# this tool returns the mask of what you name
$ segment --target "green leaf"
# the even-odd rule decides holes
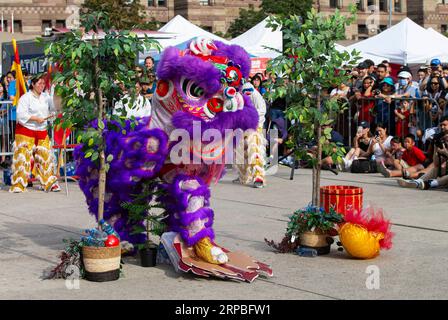
[[[98,125],[99,129],[104,130],[105,128],[104,122],[102,121],[98,121]]]
[[[89,152],[91,151],[87,152],[85,155],[85,158],[87,158],[91,157],[93,152]]]
[[[112,162],[114,158],[114,157],[111,153],[109,156],[108,154],[107,161],[108,162]]]
[[[98,159],[99,155],[100,154],[96,151],[92,154],[91,159],[92,161],[96,161]]]
[[[92,138],[90,138],[88,142],[88,146],[92,146],[94,143],[94,139]]]

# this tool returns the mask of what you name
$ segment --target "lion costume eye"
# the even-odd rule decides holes
[[[186,78],[182,78],[181,81],[181,85],[182,89],[186,96],[190,99],[199,100],[199,99],[204,98],[203,97],[205,93],[204,89],[198,85],[192,80]]]

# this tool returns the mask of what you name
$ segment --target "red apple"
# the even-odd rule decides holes
[[[117,237],[113,235],[109,235],[106,240],[105,242],[105,246],[108,247],[114,247],[119,245],[120,241]]]

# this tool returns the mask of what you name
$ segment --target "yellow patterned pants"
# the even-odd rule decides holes
[[[236,165],[239,175],[239,179],[242,184],[252,184],[256,182],[262,182],[264,186],[266,183],[264,165],[265,165],[266,139],[262,136],[263,130],[261,127],[256,130],[250,130],[245,133],[244,139],[241,143],[245,145],[240,145],[240,150],[245,150],[243,155],[237,153],[237,165]]]
[[[41,131],[37,132],[28,129],[18,125],[14,145],[14,151],[12,167],[12,185],[9,192],[25,192],[28,184],[28,180],[32,173],[39,181],[44,191],[50,191],[51,187],[56,183],[57,178],[54,174],[54,157],[51,151],[51,147],[49,138],[47,134]],[[33,171],[31,168],[34,160],[34,166]]]

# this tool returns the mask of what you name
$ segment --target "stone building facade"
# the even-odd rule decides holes
[[[167,22],[176,15],[181,15],[192,22],[208,30],[208,31],[225,33],[233,20],[238,17],[240,8],[248,9],[249,7],[258,8],[262,0],[139,0],[146,8],[148,19],[153,19],[163,22]],[[40,34],[44,31],[46,27],[69,27],[72,22],[73,15],[84,1],[82,0],[0,0],[0,15],[3,14],[4,20],[4,26],[3,30],[11,30],[12,14],[14,21],[14,31],[29,34]]]
[[[399,22],[404,18],[407,17],[407,2],[404,0],[316,0],[314,3],[317,10],[325,14],[333,14],[337,8],[344,14],[349,14],[349,6],[353,4],[357,6],[357,21],[348,27],[346,31],[346,36],[348,40],[359,40],[367,38],[376,34],[384,30],[388,27],[390,18],[393,25]],[[392,1],[392,11],[390,11],[390,1]]]
[[[314,5],[319,11],[325,14],[332,14],[338,7],[343,13],[349,14],[349,4],[354,4],[358,7],[357,21],[347,29],[347,40],[353,40],[363,39],[376,34],[388,27],[390,16],[394,25],[407,16],[425,27],[431,27],[442,32],[446,32],[448,23],[448,0],[315,0]],[[208,31],[225,33],[234,19],[238,17],[240,9],[257,8],[261,5],[262,0],[139,0],[146,8],[148,18],[163,22],[168,21],[178,14]],[[14,15],[14,31],[26,34],[41,34],[46,27],[68,27],[72,25],[73,15],[83,2],[83,0],[0,0],[0,14],[3,14],[4,24],[3,30],[11,30],[12,15]],[[389,16],[390,4],[392,4],[392,10]]]
[[[408,0],[408,16],[416,22],[421,25],[427,28],[431,27],[436,30],[443,33],[448,33],[448,0]]]

